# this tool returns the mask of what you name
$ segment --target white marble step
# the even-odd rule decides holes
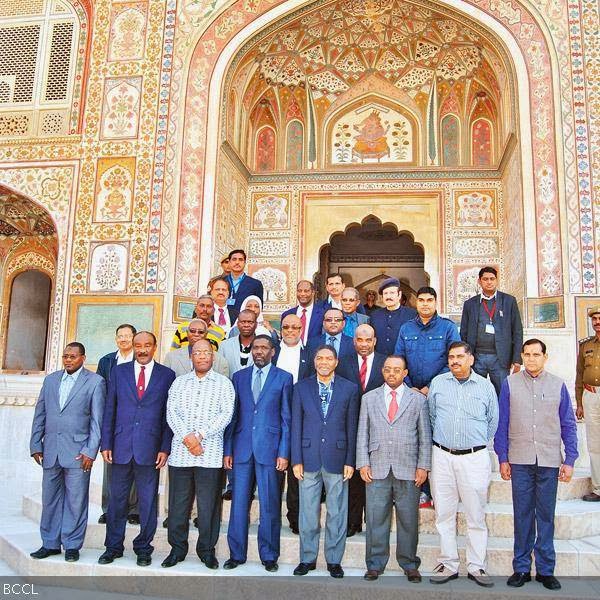
[[[598,575],[600,571],[600,535],[573,540],[556,540],[557,562],[556,575]],[[512,538],[506,537],[490,536],[488,547],[488,572],[494,575],[509,575],[512,571]],[[422,560],[423,570],[429,572],[436,566],[439,550],[439,536],[431,533],[421,533],[419,543],[419,554]],[[102,552],[106,526],[97,524],[97,518],[100,514],[98,506],[90,506],[90,517],[85,544],[85,549],[95,549],[98,557]],[[364,567],[365,537],[364,531],[347,540],[344,566],[360,569]],[[283,527],[281,535],[281,563],[294,565],[298,560],[298,536],[293,535],[287,527]],[[28,518],[32,524],[38,522],[41,509],[39,497],[27,496],[23,502],[24,518]],[[154,540],[156,556],[166,557],[170,549],[165,528],[159,527]],[[256,537],[257,526],[253,523],[250,528],[248,554],[248,561],[259,562]],[[223,524],[217,550],[218,558],[222,561],[229,556],[226,538],[227,525]],[[131,549],[133,538],[137,535],[138,527],[127,525],[126,548]],[[458,539],[460,555],[464,563],[465,539],[461,534]],[[189,547],[193,548],[196,533],[191,527]],[[391,534],[391,557],[395,552],[395,535]],[[395,569],[390,562],[390,569]]]

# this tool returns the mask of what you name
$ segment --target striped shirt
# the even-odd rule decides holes
[[[213,320],[208,327],[206,337],[213,347],[215,351],[217,351],[221,342],[225,339],[226,335],[224,329],[219,326]],[[188,346],[189,342],[188,337],[188,330],[189,322],[183,322],[177,329],[173,337],[171,344],[171,349],[178,349],[182,347]]]
[[[221,468],[223,459],[223,437],[225,429],[232,419],[235,399],[234,387],[228,378],[211,370],[201,379],[197,377],[195,370],[180,376],[173,383],[169,391],[167,406],[167,421],[174,434],[168,464],[175,467],[192,467]],[[200,434],[203,438],[201,443],[204,450],[203,455],[193,456],[183,444],[183,439],[192,432]]]
[[[469,378],[461,384],[452,373],[442,373],[433,379],[429,388],[428,401],[434,441],[448,448],[455,449],[464,449],[486,445],[492,440],[497,429],[499,414],[497,397],[493,386],[490,381],[471,371]]]

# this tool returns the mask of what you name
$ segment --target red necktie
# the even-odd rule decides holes
[[[137,384],[137,388],[138,398],[141,400],[145,390],[145,366],[142,365],[141,368],[138,378]]]
[[[366,389],[366,385],[367,381],[366,382],[367,368],[367,357],[362,357],[363,359],[359,372],[360,381],[361,383],[361,387],[363,391]]]
[[[392,390],[391,393],[392,398],[389,406],[388,413],[388,419],[390,423],[392,422],[397,412],[398,408],[398,406],[396,398],[397,393],[396,390]]]
[[[300,317],[302,328],[302,330],[301,337],[304,342],[305,338],[306,318],[306,313],[308,311],[304,308],[302,310],[302,316]]]
[[[219,326],[226,325],[226,320],[224,314],[224,310],[223,308],[219,308],[219,315],[218,324]]]

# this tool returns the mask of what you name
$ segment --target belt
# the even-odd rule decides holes
[[[588,384],[584,384],[584,389],[592,393],[597,393],[600,389],[599,387],[592,386]]]
[[[434,441],[433,440],[433,445],[434,445],[443,450],[451,454],[456,455],[462,455],[474,453],[479,451],[487,447],[486,445],[476,446],[471,448],[465,449],[451,449],[444,446]]]

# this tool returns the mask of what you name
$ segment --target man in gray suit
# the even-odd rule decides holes
[[[366,485],[366,558],[367,570],[363,578],[369,581],[376,580],[383,572],[389,559],[389,544],[392,507],[395,503],[396,519],[396,559],[411,583],[421,583],[421,576],[418,570],[420,559],[417,555],[420,487],[426,479],[431,466],[432,438],[427,399],[423,394],[406,386],[403,382],[408,373],[405,361],[402,357],[392,355],[386,359],[383,368],[384,385],[365,394],[362,398],[358,429],[356,464]]]
[[[229,368],[229,377],[231,378],[235,372],[242,369],[253,365],[253,359],[250,351],[252,343],[254,339],[257,325],[257,315],[253,312],[249,310],[244,310],[239,313],[237,324],[240,333],[221,342],[218,354],[222,356],[227,361]]]
[[[187,331],[189,344],[181,348],[173,350],[167,353],[164,359],[164,365],[172,369],[178,377],[190,373],[192,369],[191,352],[192,348],[196,342],[202,339],[206,339],[208,327],[205,321],[196,317],[189,322]],[[220,355],[214,352],[213,371],[229,378],[229,367],[227,361]]]
[[[105,379],[83,367],[85,360],[85,347],[76,341],[66,346],[62,356],[64,369],[48,375],[44,381],[35,410],[30,441],[30,452],[35,461],[43,467],[42,490],[42,511],[40,529],[43,547],[30,554],[32,558],[41,559],[61,553],[61,543],[65,550],[65,561],[74,562],[79,559],[79,550],[83,544],[87,525],[90,472],[100,444],[102,418],[106,395]]]

